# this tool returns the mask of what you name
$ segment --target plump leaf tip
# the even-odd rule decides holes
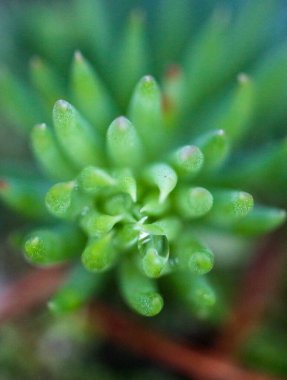
[[[180,276],[189,272],[191,278],[206,275],[214,266],[214,255],[210,248],[198,237],[191,235],[191,225],[232,229],[236,231],[244,231],[244,220],[252,215],[253,198],[249,193],[219,186],[214,182],[210,187],[209,180],[223,164],[229,150],[228,135],[221,129],[203,133],[195,139],[190,138],[189,144],[176,147],[169,140],[169,128],[165,123],[164,109],[160,106],[163,96],[159,86],[151,76],[145,76],[134,89],[129,110],[131,120],[123,116],[118,117],[99,131],[71,104],[63,100],[56,101],[53,112],[54,128],[49,129],[45,124],[34,128],[32,135],[33,146],[36,156],[49,176],[59,179],[59,169],[63,170],[63,179],[67,176],[67,167],[79,172],[67,181],[55,183],[47,192],[45,200],[48,211],[55,217],[78,228],[85,237],[84,246],[78,251],[83,267],[92,275],[102,276],[103,272],[117,268],[121,293],[129,306],[142,315],[154,316],[163,308],[163,298],[158,292],[156,280],[163,276]],[[67,259],[62,236],[48,229],[32,234],[25,243],[25,251],[30,261],[43,265]],[[205,279],[203,283],[196,281],[198,287],[190,297],[190,303],[211,307],[215,301],[215,295]],[[73,293],[62,300],[63,295],[50,302],[50,309],[58,311],[60,305],[69,309],[81,301]],[[279,224],[282,218],[270,212],[273,221],[263,225],[271,228]],[[84,58],[77,53],[75,60],[80,61]],[[101,140],[104,147],[98,148]]]
[[[145,316],[155,316],[162,310],[164,301],[158,286],[163,276],[172,284],[175,295],[204,316],[216,301],[216,294],[206,275],[216,263],[215,255],[204,238],[210,229],[243,236],[257,236],[279,227],[287,219],[284,210],[257,204],[256,185],[262,189],[287,185],[280,173],[286,162],[286,144],[248,160],[245,169],[233,167],[233,147],[238,148],[268,105],[273,103],[272,78],[276,78],[279,59],[256,71],[252,78],[240,72],[245,63],[256,62],[252,51],[259,49],[263,28],[267,30],[260,7],[244,13],[244,24],[224,22],[220,13],[209,21],[186,48],[185,58],[170,69],[160,82],[152,74],[159,72],[166,64],[182,55],[176,48],[185,46],[188,23],[169,16],[179,13],[163,10],[164,20],[159,21],[155,62],[158,67],[151,67],[145,29],[150,24],[134,13],[117,39],[116,57],[112,56],[112,35],[99,2],[94,2],[97,11],[80,13],[82,7],[78,5],[75,23],[80,19],[84,46],[90,48],[90,57],[96,56],[97,68],[77,49],[72,60],[69,85],[64,86],[57,72],[48,63],[62,61],[64,46],[69,51],[74,35],[64,14],[61,23],[54,24],[58,40],[53,40],[53,22],[47,26],[44,16],[32,36],[40,41],[45,58],[36,57],[30,62],[31,80],[38,95],[7,72],[0,74],[0,105],[11,124],[23,125],[26,130],[45,119],[47,123],[38,124],[31,130],[31,144],[36,160],[48,179],[23,178],[5,174],[0,181],[0,198],[13,209],[28,217],[41,220],[42,225],[26,237],[24,248],[28,260],[37,265],[50,265],[67,261],[78,261],[66,282],[49,303],[50,309],[57,313],[74,310],[98,292],[105,283],[105,272],[114,270],[122,297],[130,308]],[[260,22],[245,22],[246,15],[259,18]],[[275,104],[271,119],[276,120],[280,115]],[[84,27],[82,20],[89,12],[92,16]],[[230,91],[220,91],[223,87],[231,79]],[[45,116],[52,106],[52,118]],[[231,61],[228,51],[234,47]],[[243,189],[254,192],[254,197]]]

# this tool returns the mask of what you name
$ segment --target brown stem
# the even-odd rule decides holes
[[[253,373],[238,367],[226,360],[214,357],[197,349],[186,346],[172,341],[168,338],[156,332],[151,330],[125,315],[116,312],[104,305],[99,304],[91,305],[90,314],[90,323],[92,328],[96,329],[98,334],[99,330],[102,335],[115,343],[151,360],[161,363],[172,369],[176,370],[182,374],[191,378],[201,380],[270,380],[275,378]]]
[[[224,326],[224,329],[217,342],[216,347],[216,351],[230,356],[235,353],[241,344],[255,327],[259,325],[269,304],[278,290],[282,272],[284,256],[284,251],[282,241],[286,231],[280,231],[272,235],[263,242],[260,246],[257,253],[247,269],[246,274],[239,289],[239,293],[238,298],[233,310],[230,318]]]
[[[91,305],[89,316],[89,324],[90,328],[99,333],[99,329],[103,336],[122,347],[125,347],[143,356],[151,359],[152,361],[159,362],[189,377],[199,380],[268,380],[276,379],[269,377],[253,373],[240,368],[228,361],[214,357],[208,353],[201,352],[195,348],[188,347],[174,342],[158,333],[151,330],[130,319],[127,315],[122,315],[101,304]],[[36,307],[42,305],[45,300],[55,291],[64,278],[65,271],[65,267],[58,267],[44,270],[38,270],[28,274],[27,276],[12,284],[0,289],[0,322],[5,322],[18,317],[23,316]]]
[[[0,287],[0,322],[8,321],[26,314],[38,305],[42,305],[57,288],[63,280],[65,271],[63,266],[46,269],[36,270],[29,273],[23,278],[10,285]]]

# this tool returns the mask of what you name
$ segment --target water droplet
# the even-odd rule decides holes
[[[138,245],[138,249],[142,256],[142,266],[145,273],[148,277],[152,277],[154,278],[159,277],[168,261],[169,253],[169,246],[167,238],[165,235],[143,235],[139,238]]]

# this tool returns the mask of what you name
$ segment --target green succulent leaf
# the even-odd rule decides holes
[[[30,75],[16,76],[3,67],[0,71],[0,100],[1,120],[31,133],[31,145],[36,161],[49,181],[40,179],[33,166],[32,175],[3,161],[0,166],[0,200],[17,214],[39,222],[24,242],[25,257],[33,264],[42,266],[71,261],[71,271],[66,281],[49,303],[50,309],[59,314],[74,310],[101,292],[101,283],[116,272],[120,293],[128,306],[142,316],[155,316],[163,309],[163,299],[158,289],[158,282],[166,294],[174,297],[200,318],[207,317],[214,313],[215,302],[222,303],[207,275],[216,264],[223,274],[224,249],[234,253],[250,239],[280,227],[286,220],[285,210],[287,185],[286,162],[286,42],[269,52],[266,42],[278,39],[270,26],[269,17],[275,10],[276,1],[247,2],[237,13],[227,9],[216,9],[196,22],[201,2],[163,0],[147,9],[131,9],[131,1],[113,2],[118,17],[112,16],[106,1],[76,0],[69,3],[69,11],[63,4],[48,7],[44,4],[33,4],[27,13],[16,12],[23,48],[36,53],[30,62]],[[258,200],[270,201],[270,206],[258,204]],[[21,73],[26,70],[21,60],[21,69],[14,70]],[[196,24],[203,24],[196,33]]]

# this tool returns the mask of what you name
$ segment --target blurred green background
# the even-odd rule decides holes
[[[0,115],[0,176],[12,173],[32,178],[40,173],[33,159],[27,131],[36,123],[50,120],[50,114],[32,88],[30,65],[31,57],[40,56],[48,62],[55,72],[64,97],[69,99],[69,70],[74,52],[79,49],[93,63],[118,102],[121,110],[125,110],[127,100],[134,85],[143,74],[151,73],[161,84],[166,66],[186,60],[186,51],[191,45],[198,49],[198,65],[206,64],[206,74],[213,70],[209,87],[208,76],[198,83],[198,87],[203,89],[199,97],[194,99],[192,114],[194,123],[204,129],[228,101],[238,73],[245,72],[258,84],[255,111],[248,137],[237,145],[226,167],[230,174],[238,164],[237,172],[226,179],[221,172],[223,184],[238,186],[244,177],[244,190],[255,192],[259,200],[275,206],[286,207],[287,179],[285,153],[283,164],[271,166],[272,177],[253,177],[253,171],[243,173],[241,163],[246,156],[248,163],[256,160],[256,155],[274,146],[275,151],[286,135],[287,115],[287,6],[286,1],[235,1],[157,0],[151,1],[105,0],[104,5],[105,14],[91,12],[97,1],[2,1],[0,5]],[[181,375],[124,351],[88,333],[81,313],[56,318],[43,308],[34,314],[26,316],[23,320],[7,324],[0,329],[0,379],[124,379],[181,379]],[[211,346],[228,316],[243,273],[257,246],[256,240],[235,236],[211,230],[205,238],[217,253],[217,265],[211,277],[221,298],[212,315],[203,320],[176,301],[169,301],[163,315],[148,323],[164,330],[167,334],[204,348]],[[286,307],[287,285],[284,279],[277,297],[271,302],[265,319],[244,344],[238,355],[246,366],[269,373],[287,376],[287,328]],[[136,8],[145,11],[148,47],[143,50],[148,56],[147,62],[127,87],[126,93],[122,95],[122,83],[113,77],[118,67],[123,77],[127,74],[120,64],[120,49],[130,11]],[[15,281],[29,269],[17,244],[17,230],[31,228],[33,223],[14,213],[1,204],[1,217],[0,286]],[[5,87],[5,80],[12,73],[15,83],[27,88],[31,98],[27,97],[27,106],[18,114],[13,107],[17,102],[9,102],[9,85]],[[218,40],[207,37],[217,31],[216,27],[225,22],[226,9],[231,10],[232,27],[225,42],[228,48],[220,53]],[[208,62],[209,55],[200,57],[200,47],[204,46],[205,37],[214,61]],[[101,299],[108,298],[121,309],[118,299],[107,289]],[[209,21],[216,8],[218,20],[214,29]],[[26,117],[21,126],[17,121],[20,115]],[[223,59],[225,66],[217,65],[217,58]],[[10,105],[12,110],[12,116],[6,112]],[[196,63],[192,69],[197,73]],[[115,286],[111,279],[110,287]]]

